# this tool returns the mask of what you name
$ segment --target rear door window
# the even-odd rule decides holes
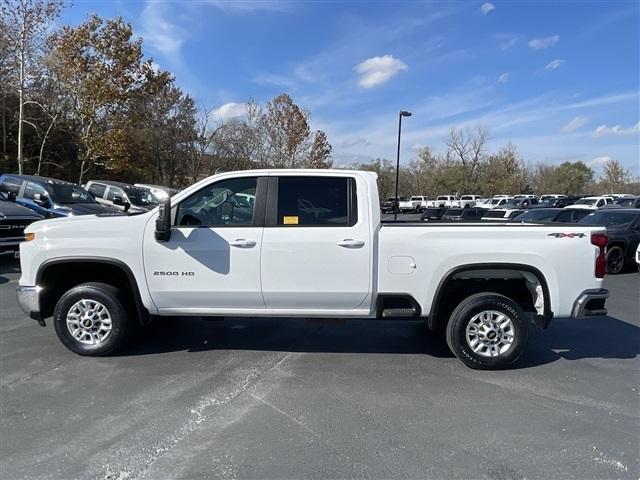
[[[104,195],[106,188],[106,186],[102,184],[96,183],[92,183],[90,186],[89,191],[94,197],[98,198],[102,198]]]
[[[115,197],[119,197],[124,200],[126,198],[123,190],[117,187],[110,186],[108,191],[107,198],[107,200],[112,201],[113,201]]]
[[[296,177],[280,177],[278,183],[277,212],[277,225],[288,226],[350,226],[356,224],[357,216],[355,196],[355,183],[352,179],[345,177]]]
[[[7,177],[3,181],[0,185],[0,192],[7,194],[11,193],[17,196],[24,180]]]

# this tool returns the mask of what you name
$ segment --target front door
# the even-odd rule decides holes
[[[145,269],[150,293],[157,307],[166,313],[216,313],[216,309],[264,309],[260,283],[260,253],[263,228],[259,202],[255,202],[256,194],[266,188],[266,180],[255,177],[235,177],[208,185],[178,203],[175,207],[175,218],[170,240],[166,242],[156,242],[154,235],[155,222],[149,222],[145,233],[144,254]]]
[[[270,178],[266,219],[262,247],[262,290],[267,309],[315,310],[353,310],[362,307],[371,291],[371,255],[372,251],[370,225],[364,202],[366,198],[364,182],[357,184],[359,179],[347,176],[316,176],[310,177],[285,175]],[[356,187],[361,194],[356,196]]]

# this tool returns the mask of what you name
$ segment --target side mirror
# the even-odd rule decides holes
[[[158,242],[165,242],[169,240],[171,236],[171,201],[170,197],[160,200],[158,217],[156,221],[155,237]]]
[[[125,204],[121,196],[115,196],[113,199],[113,204],[117,206],[124,206]]]
[[[48,198],[39,193],[35,193],[33,199],[35,203],[45,208],[47,208],[50,206],[50,202]]]

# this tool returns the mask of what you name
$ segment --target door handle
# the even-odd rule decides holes
[[[244,239],[240,238],[242,239],[237,239],[233,241],[228,242],[232,246],[243,248],[250,248],[255,246],[256,245],[256,241]]]
[[[347,248],[359,248],[364,246],[365,242],[361,240],[349,239],[343,239],[345,240],[338,241],[336,245]]]

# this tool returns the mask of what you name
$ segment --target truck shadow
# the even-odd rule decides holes
[[[429,332],[422,321],[298,319],[257,319],[249,318],[227,319],[204,319],[189,317],[160,319],[154,324],[144,329],[144,333],[121,355],[144,355],[175,351],[202,352],[212,350],[251,350],[319,353],[368,353],[429,355],[438,358],[453,358],[442,335]],[[628,359],[637,357],[640,353],[640,328],[624,321],[608,316],[581,320],[555,319],[547,331],[533,330],[529,346],[523,357],[513,368],[530,368],[554,362],[560,359],[571,360],[594,358]]]

